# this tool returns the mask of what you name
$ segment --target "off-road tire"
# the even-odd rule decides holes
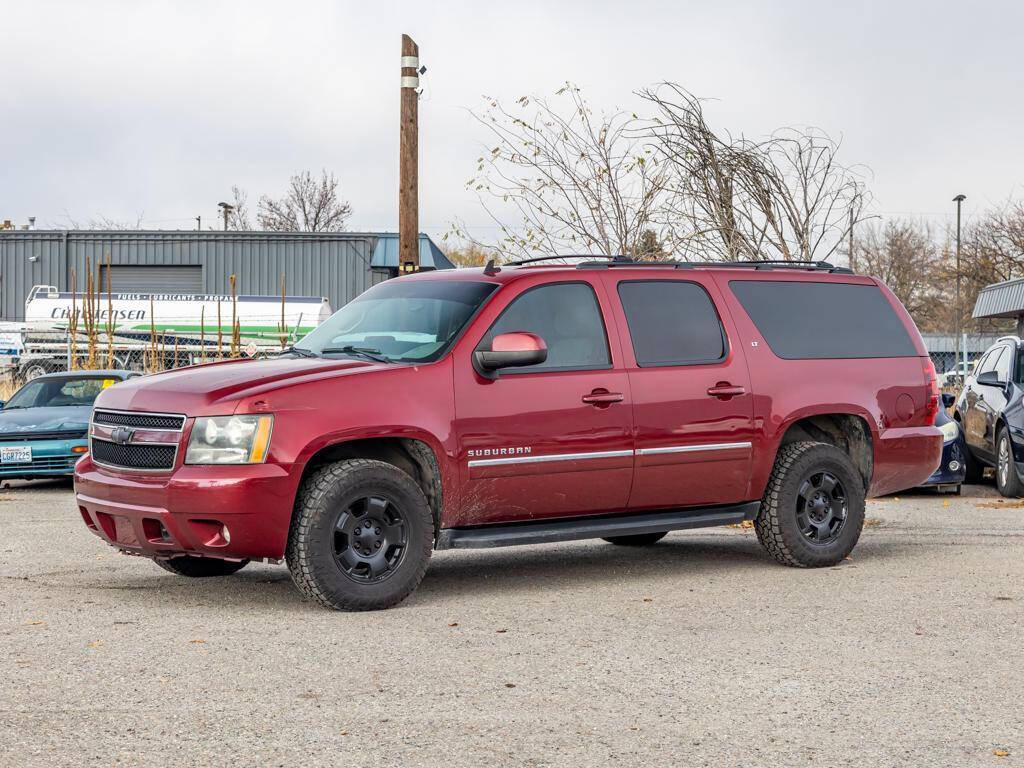
[[[1013,454],[1012,444],[1007,427],[1003,426],[998,432],[996,442],[996,484],[999,492],[1003,497],[1015,498],[1024,495],[1024,486],[1019,479]],[[1005,474],[1000,466],[1004,440],[1008,455],[1008,465]]]
[[[214,558],[187,556],[180,556],[168,559],[155,559],[154,562],[161,568],[174,574],[187,577],[200,578],[232,575],[246,566],[250,560],[231,561]]]
[[[656,543],[666,536],[668,532],[656,532],[654,533],[649,533],[608,537],[604,537],[603,540],[614,545],[639,547],[652,545]]]
[[[865,493],[863,478],[846,453],[829,444],[807,441],[786,444],[779,451],[754,523],[756,533],[761,544],[780,563],[795,567],[827,567],[839,563],[852,551],[859,538],[864,523]],[[800,530],[797,520],[798,495],[802,484],[810,477],[821,472],[828,472],[841,482],[847,505],[845,521],[839,530],[836,540],[828,544],[812,544]]]
[[[376,460],[352,459],[337,462],[318,468],[305,479],[297,495],[286,552],[286,559],[293,581],[304,597],[331,609],[351,611],[384,609],[396,605],[416,589],[425,574],[433,546],[434,524],[431,509],[421,489],[409,475],[393,465]],[[344,572],[335,559],[334,528],[340,513],[357,500],[370,494],[385,498],[400,511],[407,528],[405,551],[400,563],[384,580],[374,583],[359,583]]]

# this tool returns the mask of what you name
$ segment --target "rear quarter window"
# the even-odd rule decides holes
[[[873,285],[800,281],[750,281],[732,280],[728,285],[775,355],[785,359],[822,359],[915,357],[918,353],[903,323],[879,288]]]

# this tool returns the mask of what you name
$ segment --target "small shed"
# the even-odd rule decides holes
[[[972,315],[974,319],[993,318],[1013,318],[1016,322],[1016,334],[1024,337],[1024,277],[988,285],[979,294]]]

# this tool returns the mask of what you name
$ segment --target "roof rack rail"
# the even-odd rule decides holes
[[[553,255],[537,257],[508,262],[509,266],[521,266],[544,261],[555,260],[561,260],[574,258],[597,259],[608,259],[614,262],[629,263],[633,263],[632,259],[626,256],[620,255],[611,256],[602,254],[566,254],[562,255]]]
[[[740,268],[760,270],[768,270],[781,268],[834,273],[853,274],[851,269],[822,261],[812,262],[774,260],[768,261],[689,262],[671,261],[639,261],[616,259],[609,262],[584,262],[576,265],[578,269],[601,269],[617,266],[642,267],[663,267],[679,269],[708,268]]]

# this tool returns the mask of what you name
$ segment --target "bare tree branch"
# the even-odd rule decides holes
[[[265,195],[259,199],[257,220],[261,228],[270,231],[343,231],[352,211],[349,203],[338,199],[338,182],[333,174],[329,174],[324,170],[319,181],[313,178],[309,171],[303,171],[292,176],[284,196],[276,200]]]

